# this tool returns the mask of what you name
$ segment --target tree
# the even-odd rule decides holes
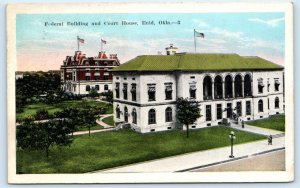
[[[98,117],[100,113],[99,109],[90,107],[89,107],[82,109],[79,113],[80,119],[79,121],[82,126],[83,124],[83,126],[88,128],[89,132],[89,137],[90,135],[90,131],[91,127],[95,125],[96,121],[96,120]]]
[[[60,120],[35,123],[29,120],[25,120],[23,124],[17,126],[17,132],[16,136],[17,140],[17,145],[20,149],[24,149],[43,150],[45,151],[47,158],[49,155],[49,150],[51,145],[67,146],[72,143],[72,139],[70,135],[71,131],[68,123],[64,120]]]
[[[177,110],[176,112],[177,120],[181,123],[186,126],[187,130],[187,139],[189,136],[189,125],[194,123],[199,117],[201,117],[200,113],[199,102],[195,101],[192,101],[187,98],[185,99],[181,97],[177,99],[177,104],[176,106]]]
[[[93,98],[99,97],[99,95],[98,91],[94,88],[93,88],[89,91],[89,95],[92,99]]]
[[[48,119],[50,115],[48,111],[45,109],[41,109],[37,110],[37,111],[35,115],[35,120],[41,120]]]

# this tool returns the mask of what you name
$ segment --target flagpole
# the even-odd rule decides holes
[[[103,50],[103,43],[101,38],[101,53]]]
[[[79,36],[77,36],[77,44],[78,50],[76,51],[79,51]]]
[[[195,54],[196,52],[196,41],[195,32],[195,28],[194,31],[194,42]]]

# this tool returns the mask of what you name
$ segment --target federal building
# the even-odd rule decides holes
[[[193,129],[220,125],[225,120],[231,120],[233,112],[238,116],[240,120],[247,121],[267,118],[273,115],[284,113],[284,67],[281,66],[259,57],[253,56],[242,56],[235,54],[177,53],[178,49],[172,45],[166,48],[166,55],[141,55],[113,69],[114,113],[115,122],[120,123],[128,123],[135,131],[143,133],[168,130],[173,129],[179,125],[176,119],[176,100],[180,97],[186,98],[200,102],[201,116],[194,124],[189,127]]]

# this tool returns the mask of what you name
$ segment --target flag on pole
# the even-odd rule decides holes
[[[82,39],[78,37],[77,38],[80,43],[84,43],[84,39]]]
[[[105,40],[101,39],[101,43],[107,44],[106,43],[108,42]]]
[[[196,32],[198,31],[194,30],[195,34],[194,32],[195,37],[199,37],[204,38],[204,33]]]

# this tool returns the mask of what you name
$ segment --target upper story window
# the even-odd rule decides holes
[[[119,83],[116,83],[115,92],[116,90],[116,98],[119,98],[120,96],[120,87],[119,89],[120,85]]]
[[[172,100],[172,83],[165,83],[165,99],[168,100]]]
[[[123,86],[123,99],[127,100],[128,96],[127,95],[127,88],[128,84],[126,83],[124,83]]]
[[[196,97],[196,92],[197,88],[196,90],[196,85],[190,85],[190,89],[189,90],[190,94],[190,98],[193,99],[197,98]]]
[[[274,82],[274,87],[275,91],[279,91],[279,89],[280,83],[278,79],[275,79]]]
[[[130,89],[132,96],[132,101],[136,101],[136,84],[134,83],[132,84],[131,85],[131,91]]]
[[[258,80],[258,93],[263,93],[264,83],[263,85],[263,80],[264,79],[260,78]]]
[[[155,84],[148,84],[148,100],[151,101],[155,101],[156,99],[155,94],[156,96],[156,89]]]

